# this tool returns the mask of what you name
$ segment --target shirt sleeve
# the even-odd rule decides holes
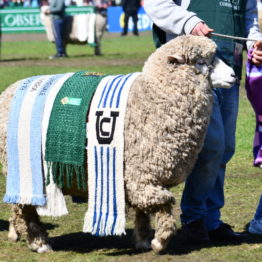
[[[246,6],[246,18],[245,31],[246,35],[248,38],[258,40],[262,40],[262,36],[261,32],[259,28],[258,20],[257,1],[255,0],[248,0]],[[247,41],[246,45],[248,50],[253,47],[254,41]]]
[[[153,22],[155,24],[160,28],[166,32],[172,34],[178,35],[185,34],[190,34],[192,30],[196,25],[198,23],[202,21],[194,12],[190,12],[186,10],[186,8],[180,6],[171,0],[144,0],[144,7],[145,11],[150,18]]]

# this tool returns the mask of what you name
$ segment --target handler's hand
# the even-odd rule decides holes
[[[205,23],[201,22],[199,22],[193,29],[191,32],[192,35],[201,36],[209,36],[210,33],[214,31],[214,30],[208,27]]]
[[[252,55],[252,62],[257,66],[261,66],[262,64],[262,41],[257,41],[254,45],[254,49]]]

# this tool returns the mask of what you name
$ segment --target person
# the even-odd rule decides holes
[[[254,216],[252,220],[250,221],[248,229],[248,232],[254,234],[261,234],[262,236],[262,196],[261,194],[259,203],[258,205]]]
[[[262,76],[262,67],[254,65],[252,61],[254,49],[250,49],[247,55],[246,74],[246,78],[245,85],[247,97],[254,111],[256,119],[256,123],[254,136],[253,143],[253,163],[254,167],[262,168],[262,108],[262,102],[261,104],[262,98],[261,86]],[[255,234],[262,234],[262,194],[260,200],[253,218],[249,223],[248,232]]]
[[[120,34],[123,36],[127,35],[128,31],[128,21],[131,16],[134,24],[133,29],[133,34],[137,36],[139,35],[138,30],[137,24],[138,22],[138,11],[140,7],[140,0],[122,0],[121,4],[124,12],[124,23],[123,32]]]
[[[220,210],[224,205],[224,192],[223,188],[224,184],[226,165],[233,155],[235,150],[235,142],[236,120],[238,111],[239,89],[239,82],[237,82],[229,89],[214,89],[213,92],[214,99],[213,104],[213,109],[203,148],[191,173],[186,180],[181,201],[181,220],[187,241],[195,243],[205,243],[211,240],[224,240],[237,241],[243,239],[243,234],[234,232],[231,226],[221,220],[221,215]],[[160,45],[179,35],[186,34],[190,34],[198,36],[210,36],[212,32],[242,37],[247,36],[253,39],[262,39],[257,20],[257,13],[256,0],[236,0],[232,1],[224,0],[219,1],[215,0],[153,0],[144,0],[144,9],[153,22],[153,35],[156,46]],[[217,45],[217,51],[216,55],[233,68],[238,79],[241,78],[243,42],[219,37],[212,36]],[[262,65],[262,41],[255,42],[256,47],[253,57],[252,61],[258,65]],[[249,49],[253,46],[254,42],[248,40],[247,47]]]
[[[53,59],[67,57],[65,45],[64,34],[65,36],[65,4],[64,0],[51,0],[50,3],[50,9],[45,11],[46,14],[51,14],[54,38],[55,38],[56,51],[57,51],[55,55],[48,57],[51,59]]]

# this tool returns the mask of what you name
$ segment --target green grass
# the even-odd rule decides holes
[[[89,70],[99,72],[104,72],[110,74],[126,73],[136,71],[141,71],[142,66],[147,57],[154,49],[151,39],[151,34],[145,33],[142,37],[138,38],[132,37],[130,36],[121,38],[116,35],[106,37],[102,44],[103,44],[102,48],[103,56],[93,56],[93,48],[85,45],[78,46],[74,45],[69,45],[67,49],[69,58],[62,61],[51,61],[47,58],[56,52],[55,51],[54,45],[46,41],[20,41],[18,46],[17,42],[3,42],[0,67],[0,92],[6,88],[10,84],[19,79],[33,75],[60,73],[72,71]]]
[[[17,243],[11,243],[7,241],[7,235],[9,211],[9,206],[1,202],[0,207],[0,262],[18,261],[22,262],[49,261],[60,262],[69,261],[73,262],[118,261],[199,261],[203,262],[210,261],[261,261],[262,251],[262,236],[249,236],[246,242],[241,244],[227,243],[217,243],[207,246],[195,246],[183,244],[183,236],[179,230],[177,234],[171,241],[166,253],[162,255],[155,255],[152,251],[144,253],[138,253],[133,249],[132,238],[133,221],[134,217],[131,209],[127,218],[127,235],[120,238],[98,238],[82,233],[83,218],[87,208],[86,204],[77,205],[71,202],[70,198],[66,198],[70,214],[60,219],[43,218],[44,224],[48,230],[56,251],[48,254],[38,254],[30,252],[27,248],[25,241]],[[150,33],[146,33],[137,38],[131,36],[123,37],[107,35],[103,42],[103,57],[93,57],[91,47],[81,46],[68,46],[69,58],[57,61],[48,61],[48,56],[54,53],[54,46],[46,41],[36,41],[4,42],[2,46],[2,52],[0,66],[0,92],[4,90],[8,85],[22,78],[38,74],[50,74],[82,70],[88,70],[113,74],[140,71],[146,58],[154,49]],[[229,165],[225,185],[226,204],[222,211],[222,219],[235,226],[236,231],[245,231],[246,224],[250,221],[254,213],[258,199],[262,191],[261,170],[252,167],[252,145],[255,121],[254,114],[246,98],[242,81],[240,96],[239,116],[237,124],[237,138],[236,153]],[[176,210],[178,223],[178,230],[181,226],[179,220],[180,209],[179,204],[184,184],[172,189],[177,200]],[[2,199],[5,189],[5,179],[0,174],[0,199]]]

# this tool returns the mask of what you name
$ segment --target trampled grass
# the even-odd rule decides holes
[[[229,242],[216,242],[207,246],[184,244],[183,236],[179,230],[177,234],[171,241],[166,253],[156,256],[152,251],[144,253],[137,253],[133,248],[132,238],[133,222],[134,215],[131,209],[127,218],[127,235],[122,237],[96,238],[82,232],[83,218],[87,208],[87,204],[74,204],[68,196],[67,201],[70,214],[59,219],[43,218],[44,225],[48,230],[54,244],[55,252],[44,254],[37,254],[28,250],[25,242],[11,243],[7,241],[9,206],[0,201],[0,261],[38,262],[52,261],[56,262],[109,261],[199,261],[203,262],[210,261],[261,261],[262,253],[262,236],[252,236],[248,235],[247,240],[242,243],[237,244]],[[33,75],[58,73],[83,70],[101,72],[112,74],[140,71],[146,58],[154,49],[150,33],[146,33],[137,38],[132,36],[124,37],[107,35],[104,40],[102,50],[104,55],[100,57],[93,57],[91,47],[81,46],[68,46],[69,58],[56,61],[48,61],[48,56],[54,54],[54,46],[46,41],[37,40],[14,42],[2,42],[0,69],[0,93],[9,85],[19,79]],[[252,167],[252,145],[255,120],[253,112],[245,95],[244,84],[242,80],[238,123],[237,128],[237,140],[236,153],[229,165],[225,185],[225,192],[226,204],[222,211],[222,219],[235,226],[235,230],[242,232],[254,214],[258,199],[262,191],[261,170]],[[180,229],[179,215],[180,211],[179,206],[183,184],[172,189],[177,200],[176,210],[178,223],[178,229]],[[0,174],[0,199],[2,199],[5,189],[5,178]]]

